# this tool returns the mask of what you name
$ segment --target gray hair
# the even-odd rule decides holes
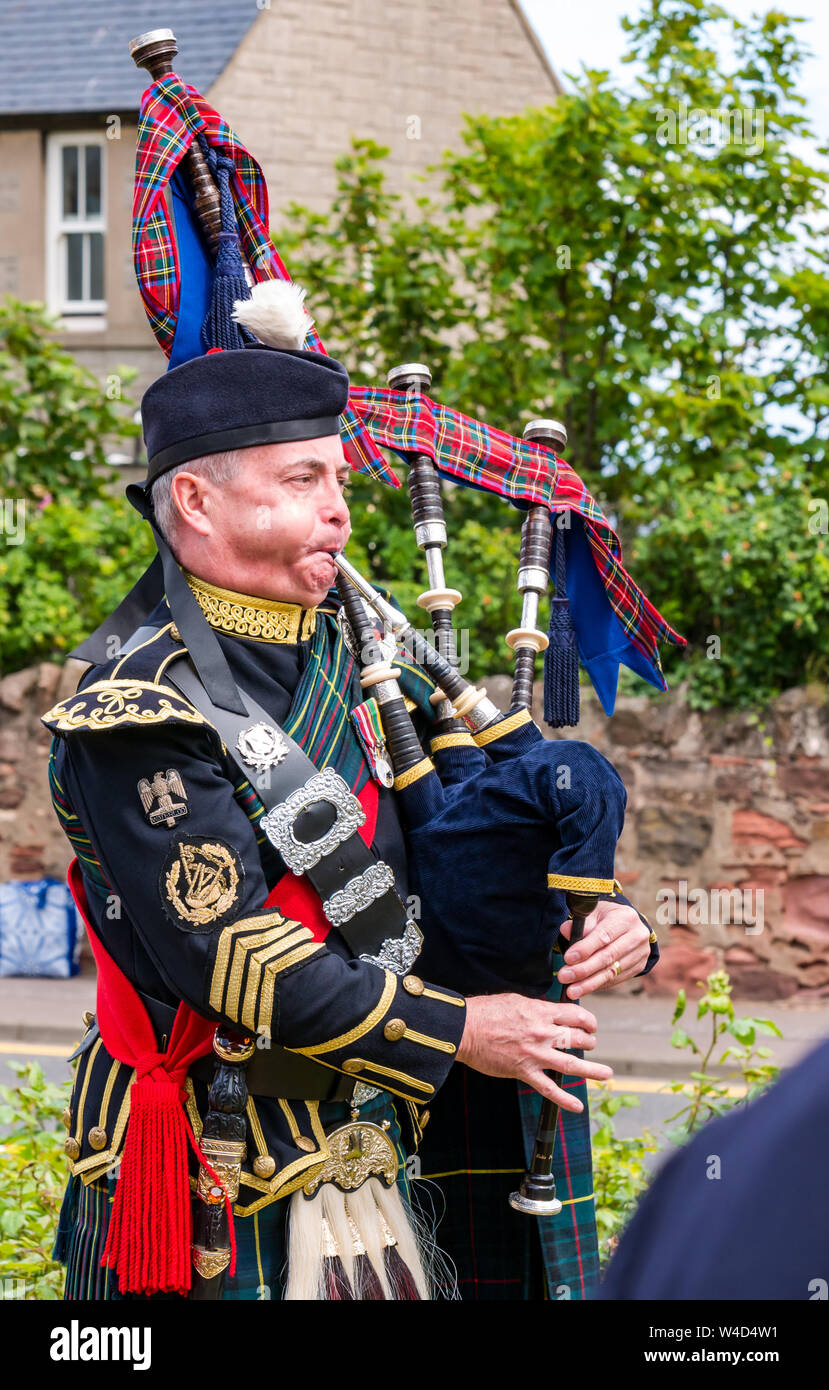
[[[152,485],[151,496],[157,527],[172,548],[178,533],[181,517],[172,494],[172,481],[180,473],[185,471],[193,473],[218,486],[231,481],[237,474],[242,462],[242,449],[218,452],[188,461],[170,469],[159,477]]]

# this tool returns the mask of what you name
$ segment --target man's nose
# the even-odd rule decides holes
[[[350,515],[348,505],[339,483],[336,478],[329,484],[323,505],[323,511],[327,522],[341,527],[348,526]]]

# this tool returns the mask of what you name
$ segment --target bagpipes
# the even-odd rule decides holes
[[[535,660],[551,639],[537,627],[539,600],[547,587],[551,553],[555,543],[550,515],[545,507],[530,508],[522,527],[517,587],[523,598],[521,626],[506,635],[516,659],[510,713],[506,715],[455,669],[450,613],[462,595],[446,586],[442,553],[447,537],[439,477],[427,457],[413,455],[408,476],[415,536],[426,555],[431,588],[417,600],[433,617],[434,646],[341,555],[335,558],[341,577],[338,587],[361,659],[361,686],[377,701],[406,826],[411,884],[419,898],[424,942],[420,965],[426,975],[467,993],[514,989],[541,997],[549,993],[554,981],[553,953],[561,921],[572,918],[571,943],[578,940],[600,894],[615,894],[614,853],[623,822],[625,790],[611,763],[585,743],[546,740],[531,717]],[[544,1099],[532,1159],[520,1187],[508,1200],[516,1210],[540,1216],[560,1212],[552,1166],[559,1106]],[[437,682],[441,716],[430,745],[435,758],[425,757],[396,680],[393,651],[402,644]],[[558,421],[535,420],[526,427],[525,437],[564,447],[567,433]],[[430,377],[426,367],[409,363],[389,375],[415,392]],[[369,614],[373,610],[392,639],[385,651]],[[550,1073],[560,1087],[561,1073]]]
[[[577,475],[559,456],[567,436],[554,421],[533,421],[520,440],[442,405],[428,395],[429,369],[408,363],[389,375],[388,388],[353,387],[340,425],[344,450],[354,467],[393,486],[400,485],[381,450],[390,449],[407,464],[416,540],[426,559],[430,586],[418,602],[430,614],[436,645],[428,641],[340,556],[340,589],[361,661],[363,689],[377,702],[407,831],[412,890],[421,901],[423,975],[470,994],[514,990],[543,998],[554,984],[557,931],[570,914],[575,936],[599,894],[615,894],[613,860],[624,812],[625,790],[610,762],[584,742],[545,739],[530,713],[535,659],[545,649],[545,715],[555,727],[577,724],[579,657],[608,713],[612,712],[620,661],[663,689],[657,640],[681,641],[624,571],[617,537]],[[213,347],[244,347],[247,336],[232,308],[260,282],[290,278],[270,239],[267,192],[261,170],[218,114],[172,70],[177,46],[171,30],[156,30],[132,41],[131,56],[154,80],[142,101],[137,153],[133,247],[138,282],[150,323],[173,368]],[[461,594],[446,586],[442,558],[446,540],[440,477],[497,493],[525,511],[518,582],[522,598],[521,625],[507,636],[516,658],[512,706],[507,716],[459,674],[451,617]],[[237,1171],[248,1038],[225,1035],[218,1051],[225,1072],[206,1126]],[[394,652],[402,641],[436,681],[436,721],[426,756],[396,682]],[[554,1211],[548,1175],[554,1113],[545,1107],[533,1169],[520,1209]],[[204,1182],[199,1230],[216,1266],[227,1245],[220,1195]],[[537,627],[539,601],[548,586],[551,567],[556,577],[549,636]],[[221,1279],[206,1266],[191,1297],[217,1297]],[[170,557],[164,563],[164,581],[196,608]],[[127,600],[106,627],[127,637],[134,627]],[[206,686],[211,685],[181,622],[185,643]],[[392,630],[391,644],[375,631],[371,610]],[[324,352],[318,333],[310,327],[305,345]],[[174,228],[162,196],[169,187]],[[212,699],[223,704],[214,676]]]

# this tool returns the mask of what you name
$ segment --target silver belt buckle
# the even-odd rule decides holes
[[[322,904],[324,913],[331,924],[336,927],[341,926],[393,888],[395,883],[393,871],[384,861],[378,860],[362,873],[351,880]]]
[[[314,866],[346,840],[365,822],[366,816],[358,798],[352,793],[343,778],[332,768],[328,767],[310,777],[308,781],[289,795],[284,802],[273,808],[262,818],[261,827],[294,875],[300,875]],[[320,801],[326,801],[333,805],[337,813],[336,821],[319,839],[306,843],[297,839],[293,830],[294,823],[299,815]]]

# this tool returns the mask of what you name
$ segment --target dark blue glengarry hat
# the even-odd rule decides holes
[[[345,368],[336,360],[315,351],[278,350],[258,344],[231,352],[213,351],[170,370],[150,386],[142,399],[142,419],[148,458],[147,488],[164,472],[196,458],[221,451],[335,435],[339,433],[339,416],[347,404],[349,381]]]
[[[215,348],[170,370],[149,387],[142,400],[142,416],[149,470],[144,485],[131,484],[126,496],[153,528],[159,555],[115,611],[71,655],[97,665],[108,659],[113,635],[123,643],[147,618],[165,594],[185,646],[214,704],[235,712],[246,713],[219,643],[203,615],[167,543],[155,525],[151,497],[152,484],[167,471],[197,458],[222,451],[339,435],[339,417],[348,402],[349,378],[343,365],[323,353],[300,349],[311,320],[302,306],[303,292],[292,282],[267,281],[254,286],[249,299],[236,302],[233,318],[244,326],[244,346],[228,350]]]

